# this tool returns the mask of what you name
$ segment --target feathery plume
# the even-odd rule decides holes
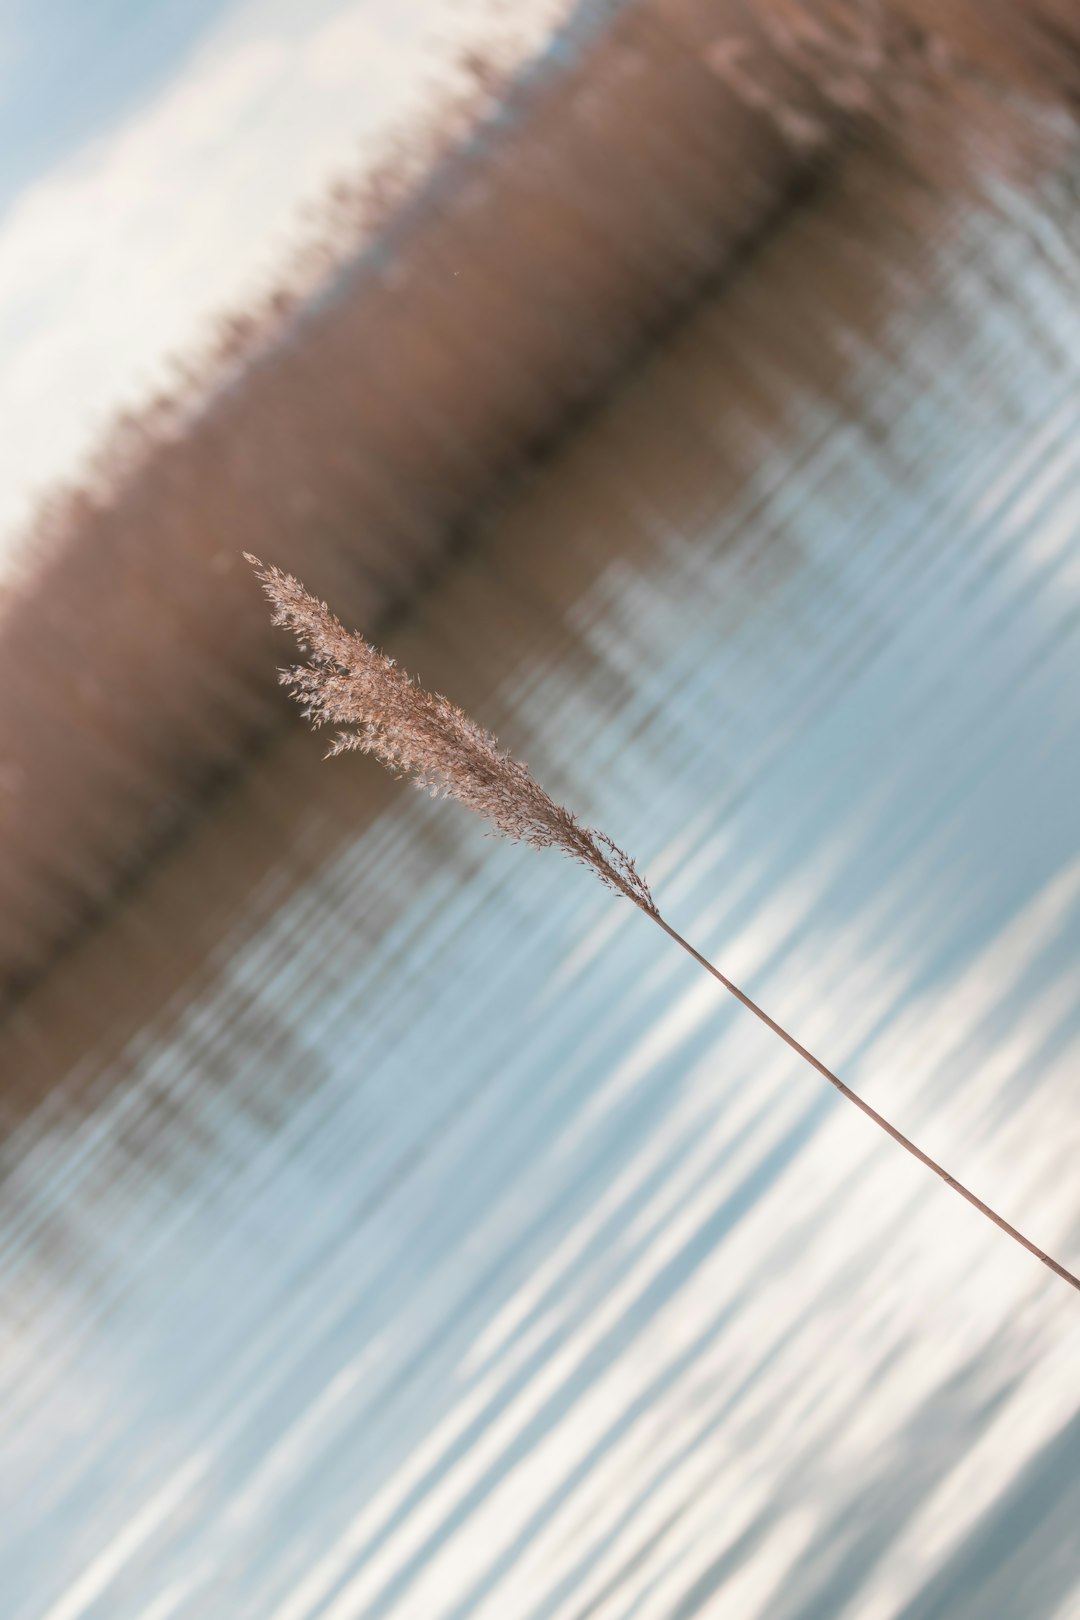
[[[603,834],[587,827],[549,797],[522,764],[498,747],[496,739],[443,696],[428,691],[357,633],[347,631],[324,603],[308,594],[298,580],[245,552],[273,606],[273,623],[294,631],[309,662],[279,673],[314,726],[344,725],[328,751],[331,756],[351,749],[372,754],[395,773],[437,797],[450,796],[488,821],[498,834],[539,848],[557,848],[595,872],[606,885],[633,901],[654,923],[811,1067],[893,1139],[1005,1233],[1078,1291],[1080,1279],[1030,1240],[949,1173],[866,1102],[666,922],[630,857]]]
[[[351,750],[372,754],[392,771],[435,797],[452,797],[487,821],[498,835],[542,849],[556,848],[593,870],[605,884],[652,915],[656,909],[649,889],[628,855],[603,833],[582,824],[572,813],[552,800],[521,762],[499,747],[496,739],[443,695],[428,691],[358,633],[347,631],[324,602],[312,597],[295,578],[246,553],[273,607],[273,622],[292,631],[309,657],[306,664],[282,670],[279,679],[289,688],[314,727],[341,726],[327,753],[331,756]]]

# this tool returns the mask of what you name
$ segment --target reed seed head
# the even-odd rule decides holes
[[[652,915],[657,911],[648,887],[629,856],[602,833],[581,824],[572,813],[552,800],[521,763],[500,747],[496,739],[443,695],[428,691],[358,633],[348,631],[323,602],[309,595],[297,579],[245,552],[273,607],[273,622],[295,633],[308,662],[281,671],[280,676],[314,727],[341,726],[328,751],[331,756],[354,749],[374,756],[395,773],[436,797],[452,797],[487,821],[497,834],[538,848],[557,848],[594,871],[603,882]]]

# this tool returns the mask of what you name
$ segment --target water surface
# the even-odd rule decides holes
[[[468,819],[292,733],[259,762],[139,892],[20,1009],[0,1048],[7,1125],[1,1237],[4,1413],[0,1555],[8,1620],[345,1620],[349,1616],[680,1617],[1061,1620],[1080,1611],[1080,1317],[1074,1295],[873,1130],[634,911],[561,859],[492,844]],[[505,503],[388,641],[403,662],[483,716],[552,789],[639,855],[667,916],[882,1110],[1068,1265],[1080,1263],[1080,514],[1078,261],[1066,207],[976,213],[931,254],[917,212],[868,228],[851,197],[837,196],[790,229]]]

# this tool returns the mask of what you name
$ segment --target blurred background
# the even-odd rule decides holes
[[[0,1582],[5,1620],[760,1617],[776,1620],[1072,1620],[1080,1611],[1080,1318],[1074,1294],[885,1139],[630,907],[558,857],[494,843],[458,807],[432,803],[357,755],[328,763],[275,684],[293,648],[270,624],[243,549],[291,570],[404,664],[492,727],[552,792],[635,854],[666,917],[878,1108],[1067,1267],[1080,1268],[1080,24],[1071,0],[304,0],[17,0],[0,14],[0,1269]]]

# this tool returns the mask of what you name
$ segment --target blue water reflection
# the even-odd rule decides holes
[[[463,818],[293,736],[267,757],[101,938],[72,960],[7,1037],[20,1080],[3,1200],[6,1614],[22,1617],[250,1617],[758,1615],[1063,1620],[1080,1605],[1080,1318],[1070,1293],[865,1125],[634,912],[557,859],[497,846]],[[1054,265],[1031,257],[1021,224],[1002,217],[960,233],[914,312],[815,326],[784,294],[796,236],[682,334],[503,508],[393,639],[402,661],[483,714],[551,787],[640,855],[666,913],[850,1081],[1066,1262],[1080,1256],[1080,1002],[1080,474],[1076,430],[1080,314]],[[1022,263],[1015,296],[988,298],[977,267],[989,259],[1001,283]]]

